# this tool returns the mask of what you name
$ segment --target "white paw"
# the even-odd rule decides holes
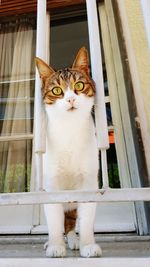
[[[74,231],[70,231],[67,235],[67,239],[69,248],[72,250],[78,250],[79,248],[79,239],[75,232]]]
[[[83,257],[98,257],[102,256],[102,251],[100,247],[96,244],[91,244],[83,246],[80,248],[80,255]]]
[[[49,257],[65,257],[66,255],[66,249],[64,245],[48,245],[46,251],[46,256]]]

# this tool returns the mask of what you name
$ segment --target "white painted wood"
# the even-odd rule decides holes
[[[99,202],[97,205],[97,209],[94,228],[95,232],[108,233],[106,232],[112,233],[113,232],[117,233],[122,231],[123,232],[136,232],[137,229],[133,212],[134,205],[133,202]]]
[[[0,215],[1,213],[0,220],[0,234],[11,234],[13,233],[26,234],[30,233],[33,226],[32,225],[32,217],[34,205],[27,206],[26,205],[22,206],[12,206],[14,205],[8,206],[1,206],[0,204]]]
[[[94,226],[94,232],[97,233],[111,233],[113,232],[120,233],[124,232],[123,233],[127,232],[128,234],[131,233],[135,232],[135,224],[132,222],[121,222],[120,224],[120,219],[118,223],[111,220],[112,222],[108,221],[106,224],[106,220],[108,216],[104,217],[105,221],[104,223],[100,222],[100,223],[97,222]],[[48,229],[46,224],[42,224],[44,225],[38,225],[32,228],[30,232],[32,234],[48,234]],[[0,229],[0,234],[1,232],[1,227]],[[4,233],[6,234],[6,230]],[[117,220],[118,216],[116,219]],[[77,231],[78,233],[78,230]]]
[[[150,265],[150,258],[143,258],[145,257],[139,258],[141,257],[133,258],[129,257],[125,258],[124,257],[120,258],[112,257],[114,258],[80,258],[75,258],[25,258],[0,258],[0,266],[5,267],[44,267],[74,267],[78,267],[76,266],[85,267],[92,267],[90,266],[99,267],[128,267],[149,267]]]
[[[110,125],[109,127],[108,125],[108,131],[113,131],[114,130],[114,126]]]
[[[106,149],[109,147],[108,132],[107,128],[106,111],[105,107],[104,90],[104,86],[102,68],[102,58],[101,53],[100,40],[98,22],[97,11],[96,0],[86,0],[87,10],[88,26],[89,36],[90,52],[91,60],[92,72],[92,76],[96,84],[96,100],[95,107],[96,123],[97,135],[98,147],[101,149]]]
[[[118,95],[117,81],[114,63],[112,43],[110,37],[110,30],[115,34],[113,27],[113,22],[111,22],[111,29],[108,24],[108,17],[106,14],[106,8],[104,3],[99,3],[98,10],[100,18],[101,34],[103,45],[105,61],[106,68],[108,81],[109,95],[110,102],[113,122],[113,128],[115,136],[115,144],[117,155],[117,159],[119,171],[119,175],[121,187],[131,187],[130,179],[130,175],[128,165],[128,160],[126,152],[126,146],[124,138],[124,134],[120,109],[120,103]],[[122,231],[136,231],[136,223],[135,208],[133,203],[126,203],[124,206],[119,203],[110,203],[104,204],[98,203],[97,208],[96,225],[100,224],[99,225],[99,231],[104,231],[104,224],[106,227],[107,231],[120,231],[122,228]]]
[[[109,96],[105,96],[105,103],[110,103],[110,97]]]
[[[45,138],[43,138],[43,130],[42,132],[44,118],[42,102],[41,87],[41,83],[38,71],[36,68],[35,92],[35,107],[34,122],[35,120],[34,126],[34,130],[35,148],[35,152],[44,153],[46,144],[45,143]],[[38,0],[37,5],[37,29],[36,48],[36,56],[41,58],[46,61],[46,0]]]
[[[22,224],[17,225],[17,223],[14,225],[9,225],[5,226],[3,225],[1,226],[0,224],[0,235],[7,235],[11,234],[9,235],[16,234],[30,234],[32,229],[31,224],[27,225],[20,225]]]
[[[141,4],[143,12],[144,19],[146,31],[147,32],[147,36],[149,47],[150,49],[150,1],[148,0],[141,0]]]
[[[46,56],[45,62],[46,60],[47,64],[49,64],[50,54],[50,14],[48,11],[46,14],[46,53],[45,58]]]
[[[110,98],[112,115],[114,128],[115,140],[115,144],[116,148],[118,165],[121,187],[129,187],[131,186],[130,179],[130,175],[128,167],[128,161],[126,153],[126,145],[125,143],[123,130],[121,114],[120,109],[120,103],[118,93],[117,85],[117,81],[114,62],[113,51],[112,44],[111,43],[110,32],[108,22],[108,17],[106,13],[106,9],[104,4],[100,4],[98,10],[99,10],[100,20],[102,38],[104,50],[104,54],[106,67],[108,81],[108,85]],[[114,35],[114,27],[112,30]],[[112,27],[113,27],[113,23],[111,22]]]
[[[34,122],[35,120],[34,127],[34,132],[35,152],[38,153],[43,153],[45,152],[46,142],[46,134],[44,130],[45,128],[45,116],[42,102],[41,87],[41,83],[38,71],[36,68],[35,92],[35,105]],[[37,11],[37,29],[36,50],[36,56],[41,58],[45,61],[47,61],[46,58],[46,30],[47,21],[46,20],[46,0],[38,0]]]
[[[109,88],[110,94],[113,119],[114,122],[115,140],[119,170],[120,180],[122,187],[130,187],[132,183],[132,187],[141,187],[135,148],[129,114],[126,92],[124,77],[123,73],[123,69],[118,40],[114,18],[115,14],[113,13],[112,2],[111,0],[105,0],[105,8],[101,6],[101,23],[103,23],[102,32],[104,43],[104,47],[106,63],[108,79]],[[138,231],[142,234],[147,234],[148,229],[147,226],[144,204],[142,203],[135,203],[135,209],[133,209],[133,213],[135,220],[136,225],[138,225]],[[108,24],[108,30],[106,25]]]
[[[143,100],[141,91],[139,78],[136,61],[135,54],[135,52],[132,45],[131,36],[126,12],[125,5],[124,1],[117,0],[122,26],[125,42],[127,50],[128,57],[131,74],[135,99],[136,101],[136,105],[140,122],[142,138],[144,147],[146,163],[147,163],[147,167],[149,178],[150,176],[150,163],[149,165],[150,159],[150,138],[146,118]]]
[[[0,103],[15,103],[18,102],[16,103],[24,102],[22,103],[27,102],[33,102],[34,100],[34,98],[30,97],[18,97],[20,98],[16,97],[18,98],[0,98]]]
[[[0,81],[0,84],[5,84],[16,83],[29,81],[33,81],[36,79],[34,78],[28,78],[30,79],[25,79],[13,80],[9,81],[11,80],[5,81]]]
[[[101,155],[102,173],[102,177],[103,187],[107,187],[109,186],[108,175],[107,164],[106,153],[106,149],[109,148],[108,130],[107,125],[106,111],[105,104],[104,89],[104,85],[102,67],[102,60],[101,51],[100,40],[98,22],[97,10],[96,1],[94,0],[86,0],[87,9],[88,25],[89,36],[90,50],[91,60],[92,72],[92,76],[95,82],[96,86],[96,91],[95,110],[95,114],[96,128],[97,138],[98,148],[101,149]]]
[[[102,175],[102,180],[103,188],[105,188],[109,187],[109,180],[108,175],[107,162],[107,158],[106,149],[101,149],[101,159]]]
[[[36,180],[35,184],[36,186],[36,190],[42,190],[43,184],[43,167],[42,154],[45,153],[46,147],[46,118],[43,106],[41,91],[41,83],[38,71],[36,68],[35,96],[35,102],[34,123],[34,149],[36,153],[35,156]],[[49,51],[49,19],[49,15],[47,15],[46,10],[46,0],[38,0],[37,11],[37,30],[36,51],[36,56],[41,58],[48,63]]]
[[[18,135],[14,135],[10,136],[11,135],[5,136],[0,136],[0,142],[11,141],[15,141],[24,140],[33,139],[33,134],[22,134]]]
[[[0,206],[0,212],[1,216],[0,225],[0,233],[6,234],[7,233],[30,233],[34,223],[38,223],[39,221],[39,213],[37,217],[33,219],[33,217],[35,213],[36,205],[32,206],[19,206],[19,205],[14,207],[13,206],[9,206],[5,207]],[[40,13],[38,16],[38,35],[37,40],[38,38],[38,44],[40,41],[40,45],[37,45],[37,56],[39,56],[43,58],[42,53],[49,54],[46,52],[46,48],[49,49],[49,47],[47,44],[49,36],[48,35],[48,30],[45,34],[47,37],[47,41],[45,41],[45,50],[43,45],[42,47],[41,41],[43,44],[43,37],[44,33],[46,30],[43,19],[41,14],[43,13],[45,14],[44,19],[46,16],[46,0],[42,0],[38,2],[40,2],[40,6],[38,10]],[[2,136],[0,137],[0,141],[5,142],[3,141],[24,140],[29,139],[33,139],[33,134],[22,134],[24,135]],[[36,85],[36,90],[37,106],[39,103],[39,105],[36,109],[35,113],[39,122],[39,116],[41,104],[41,96],[39,97],[40,91],[41,93],[40,85],[40,81],[38,75],[37,76],[38,81]],[[31,78],[32,79],[22,80],[16,80],[12,81],[15,83],[18,82],[22,82],[32,80],[36,80]],[[48,18],[45,19],[45,22],[48,27]],[[40,136],[38,130],[36,136]],[[6,83],[10,81],[8,81],[3,82]],[[41,178],[39,171],[38,173]],[[43,141],[44,139],[40,137]],[[41,158],[41,154],[40,152],[40,156]],[[43,59],[46,60],[46,58]],[[42,121],[43,123],[43,118]],[[41,139],[40,142],[41,144]]]
[[[34,155],[35,157],[35,169],[34,184],[34,190],[37,191],[42,191],[43,189],[43,154],[42,152],[38,152]]]
[[[62,203],[81,202],[85,203],[86,202],[116,202],[121,201],[119,202],[144,201],[150,201],[150,187],[148,188],[135,188],[109,189],[111,188],[106,189],[102,189],[95,191],[78,191],[66,190],[58,192],[39,192],[17,193],[4,193],[0,194],[0,205],[20,205],[33,204],[56,203]]]

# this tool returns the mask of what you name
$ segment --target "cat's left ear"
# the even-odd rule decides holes
[[[50,67],[41,59],[37,57],[36,56],[35,61],[36,65],[38,69],[40,77],[44,83],[45,81],[48,77],[49,77],[54,73],[56,72]]]
[[[88,52],[86,48],[84,47],[82,47],[79,51],[73,63],[72,68],[72,69],[75,68],[73,69],[78,69],[84,72],[88,75],[89,75],[89,61]]]

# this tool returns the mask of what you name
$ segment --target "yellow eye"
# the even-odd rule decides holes
[[[57,96],[60,96],[63,92],[61,88],[59,87],[55,87],[52,89],[52,93]]]
[[[82,82],[77,82],[74,86],[75,90],[78,91],[82,91],[84,88],[84,83]]]

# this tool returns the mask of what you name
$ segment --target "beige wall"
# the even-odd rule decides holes
[[[121,0],[119,1],[124,1],[126,10],[131,37],[132,44],[135,54],[135,56],[140,83],[141,92],[141,96],[143,99],[144,106],[148,127],[149,135],[150,133],[150,48],[148,47],[148,43],[145,29],[144,20],[141,7],[140,0]]]

